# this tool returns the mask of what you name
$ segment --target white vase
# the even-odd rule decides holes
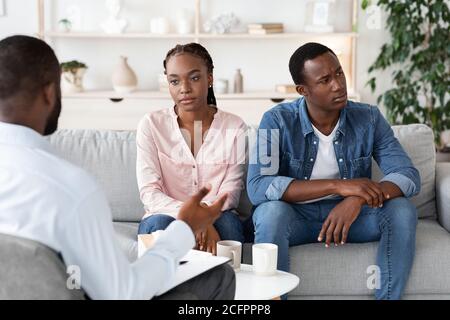
[[[109,13],[108,19],[101,23],[101,27],[105,33],[110,34],[118,34],[123,33],[129,22],[125,19],[122,19],[118,17],[122,8],[122,0],[106,0],[105,5]]]
[[[115,69],[112,76],[112,82],[114,90],[119,93],[129,93],[133,91],[137,88],[137,78],[135,73],[128,64],[127,59],[129,58],[120,55],[120,59]]]
[[[150,31],[151,33],[160,34],[166,34],[170,32],[170,24],[168,19],[164,17],[157,17],[159,18],[154,18],[150,20]]]
[[[76,72],[67,71],[63,72],[61,76],[61,82],[62,92],[66,94],[78,93],[84,91],[83,85],[82,80],[83,82],[83,77],[86,71],[86,68],[80,68],[75,71]]]
[[[184,9],[185,10],[180,10],[177,14],[177,32],[180,34],[188,34],[193,32],[193,28],[192,17],[188,10]]]

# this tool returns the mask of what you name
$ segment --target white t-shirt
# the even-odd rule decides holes
[[[311,175],[310,180],[325,179],[340,179],[340,174],[335,153],[333,142],[337,129],[339,125],[339,120],[335,126],[332,132],[328,136],[319,131],[315,126],[311,124],[315,134],[319,138],[318,146],[318,150],[315,163]],[[317,201],[336,197],[336,195],[329,195],[324,197],[308,200],[299,203],[309,203]]]

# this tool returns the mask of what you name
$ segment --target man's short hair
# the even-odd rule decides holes
[[[331,52],[335,57],[336,55],[330,48],[318,43],[310,42],[303,45],[296,50],[291,57],[289,61],[289,69],[293,80],[296,85],[303,84],[304,82],[304,65],[307,60],[311,60],[327,52]]]
[[[11,98],[19,94],[28,98],[34,98],[42,87],[53,82],[59,85],[60,75],[60,69],[58,60],[52,48],[43,41],[33,37],[19,35],[4,38],[0,43],[0,100]]]

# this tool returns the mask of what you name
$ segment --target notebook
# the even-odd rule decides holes
[[[205,272],[230,261],[231,258],[214,256],[210,253],[193,249],[180,259],[181,264],[177,268],[175,275],[171,282],[161,291],[157,294],[160,295],[169,291],[179,285]],[[152,247],[154,243],[157,239],[161,231],[155,231],[157,232],[147,235],[138,235],[138,257],[141,257],[148,249]]]

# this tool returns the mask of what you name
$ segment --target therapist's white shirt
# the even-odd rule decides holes
[[[170,285],[179,261],[195,244],[194,236],[189,226],[181,221],[174,221],[160,236],[153,249],[148,251],[134,263],[130,263],[120,248],[114,234],[111,215],[107,200],[97,184],[87,173],[55,155],[50,144],[37,132],[27,127],[0,122],[0,233],[23,237],[43,243],[61,254],[67,267],[72,264],[80,268],[81,286],[91,299],[150,299]]]

